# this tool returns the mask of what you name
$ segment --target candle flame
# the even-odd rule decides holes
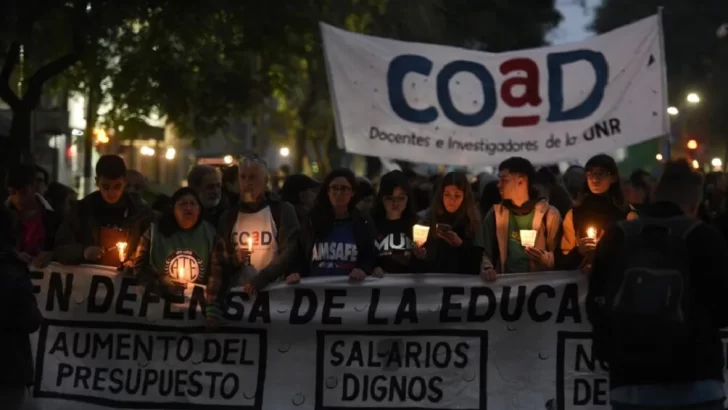
[[[253,246],[253,240],[250,236],[247,240],[248,250],[251,251]]]
[[[587,228],[587,237],[591,239],[596,239],[596,232],[595,228],[591,227]]]
[[[178,270],[178,278],[182,280],[184,279],[185,274],[184,267],[179,267]]]
[[[119,259],[121,261],[125,261],[127,243],[125,242],[117,242],[116,247],[118,251]]]

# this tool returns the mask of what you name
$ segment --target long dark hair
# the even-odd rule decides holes
[[[202,203],[197,193],[192,188],[184,187],[177,190],[172,196],[168,207],[163,211],[158,223],[160,233],[165,236],[168,237],[172,235],[176,232],[181,229],[174,215],[174,208],[177,202],[183,197],[190,194],[195,200],[202,211]],[[198,225],[202,223],[201,213],[193,228],[197,227]]]
[[[405,223],[412,224],[416,223],[416,214],[414,206],[414,198],[406,175],[401,171],[391,171],[380,178],[379,188],[373,208],[372,213],[372,218],[377,225],[386,220],[386,211],[383,204],[384,196],[391,195],[396,187],[402,188],[407,196],[407,205],[403,211],[401,218]]]
[[[439,184],[435,195],[432,202],[430,216],[430,227],[435,226],[439,218],[447,213],[444,207],[443,200],[443,195],[445,187],[453,185],[462,191],[464,195],[462,204],[455,214],[455,225],[463,224],[466,228],[466,232],[472,237],[474,237],[481,224],[481,216],[469,181],[466,174],[462,172],[456,171],[445,175]]]
[[[585,167],[586,172],[595,168],[601,168],[610,173],[614,179],[605,195],[611,199],[615,206],[621,209],[625,210],[628,208],[621,184],[621,180],[618,167],[615,160],[611,156],[604,154],[599,154],[589,159],[586,164]],[[594,195],[589,188],[588,183],[588,176],[584,183],[584,189],[585,197],[590,197]]]
[[[348,204],[348,210],[350,214],[354,214],[356,210],[356,205],[358,198],[358,186],[356,176],[350,169],[340,168],[332,171],[326,176],[322,183],[321,188],[316,197],[310,216],[314,231],[318,235],[324,235],[331,231],[334,221],[334,211],[328,196],[330,183],[335,179],[341,177],[345,178],[351,186],[353,195]]]

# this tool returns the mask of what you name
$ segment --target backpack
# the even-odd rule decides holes
[[[693,293],[690,283],[690,269],[686,238],[699,222],[686,216],[668,218],[622,221],[618,225],[624,233],[624,271],[611,274],[605,301],[610,327],[610,344],[623,352],[630,351],[637,355],[644,354],[671,355],[678,345],[689,336],[691,308],[693,304]]]

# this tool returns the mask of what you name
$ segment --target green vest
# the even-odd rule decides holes
[[[206,284],[209,276],[211,257],[214,245],[215,229],[209,224],[204,221],[191,231],[179,230],[169,237],[162,235],[158,230],[157,224],[151,224],[151,234],[149,256],[150,265],[154,267],[161,275],[168,275],[174,280],[180,279],[199,284]],[[183,273],[183,278],[178,278],[179,271]]]
[[[534,210],[525,215],[516,215],[509,211],[509,232],[507,258],[504,264],[506,273],[525,273],[530,271],[530,259],[526,253],[524,248],[521,244],[520,234],[520,230],[528,230],[532,229]]]

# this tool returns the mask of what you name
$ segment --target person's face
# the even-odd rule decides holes
[[[32,186],[28,186],[23,188],[17,189],[9,187],[8,190],[9,197],[12,204],[15,208],[21,211],[31,209],[35,205],[33,201],[36,201],[34,187]]]
[[[261,164],[244,162],[239,165],[239,184],[241,199],[244,202],[255,202],[263,195],[267,182],[267,172]]]
[[[174,203],[174,216],[179,226],[183,229],[188,229],[194,226],[198,221],[200,214],[200,206],[196,199],[191,195],[188,194],[181,197]]]
[[[519,174],[512,173],[508,170],[504,170],[499,173],[498,188],[504,200],[512,200],[516,198],[520,195],[528,192],[527,183],[527,178],[526,178]]]
[[[315,199],[318,193],[318,188],[310,188],[300,192],[300,199],[301,203],[304,207],[304,208],[309,210],[312,209],[315,201]]]
[[[442,200],[445,210],[449,213],[453,213],[457,212],[462,204],[464,197],[464,192],[455,185],[449,185],[444,187]]]
[[[97,177],[96,182],[100,193],[104,201],[108,204],[112,205],[118,202],[121,198],[124,191],[126,182],[124,176],[116,179],[109,179],[105,177]]]
[[[47,190],[47,181],[46,181],[44,173],[40,172],[36,172],[34,185],[33,188],[35,192],[41,195],[45,195],[45,194]]]
[[[408,197],[403,189],[399,187],[395,187],[391,194],[392,195],[383,195],[383,205],[385,209],[386,215],[389,220],[399,220],[407,206],[408,201]]]
[[[357,204],[357,209],[361,212],[366,214],[370,213],[371,209],[373,208],[374,198],[373,196],[362,197],[361,199]]]
[[[616,180],[616,176],[604,169],[599,167],[588,169],[586,173],[587,184],[591,193],[598,195],[605,194]]]
[[[222,187],[221,176],[216,172],[209,172],[202,180],[201,184],[196,190],[200,198],[204,208],[214,208],[219,204],[222,193]]]
[[[131,195],[140,198],[142,194],[146,189],[146,182],[142,174],[134,172],[127,173],[126,184],[126,191]]]
[[[229,182],[225,182],[225,186],[229,193],[230,192],[236,194],[240,194],[239,180],[234,180],[236,181]]]
[[[346,208],[351,200],[353,195],[352,186],[346,178],[342,177],[337,177],[332,180],[328,187],[328,194],[331,205],[335,208]]]

